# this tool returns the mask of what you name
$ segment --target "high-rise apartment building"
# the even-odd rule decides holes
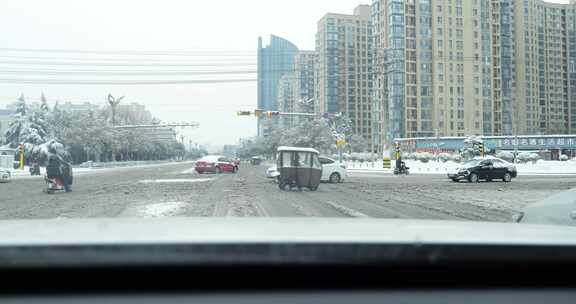
[[[278,86],[280,78],[286,74],[293,73],[294,65],[294,59],[299,49],[289,41],[271,34],[270,40],[268,45],[264,47],[261,36],[258,41],[258,108],[267,111],[276,111],[278,107],[277,101],[278,93]],[[258,134],[262,135],[264,131],[261,126],[261,120],[258,121]]]
[[[316,71],[316,63],[317,57],[315,51],[300,51],[295,58],[295,73],[294,77],[295,81],[294,87],[297,104],[294,111],[301,112],[314,112],[316,77],[315,75]]]
[[[576,132],[576,3],[558,4],[536,0],[373,0],[372,15],[374,49],[375,83],[373,93],[373,126],[380,129],[374,131],[374,143],[381,145],[397,137],[487,135],[560,134]]]
[[[297,83],[295,80],[295,73],[288,73],[281,77],[278,84],[278,93],[277,100],[278,106],[277,110],[281,112],[292,113],[296,111],[297,97],[296,95],[297,93],[296,87]],[[294,127],[295,122],[296,122],[293,116],[279,116],[280,125],[284,128]]]
[[[373,83],[373,69],[371,13],[371,7],[367,5],[359,5],[354,11],[353,15],[327,13],[318,23],[318,29],[316,37],[317,67],[317,110],[322,113],[343,113],[351,119],[354,133],[363,136],[366,140],[371,140],[372,136],[371,104]]]
[[[316,53],[313,51],[301,51],[294,57],[294,65],[292,72],[284,74],[280,79],[278,83],[278,95],[277,97],[278,111],[289,113],[313,113],[315,100],[315,71]],[[279,118],[280,124],[285,128],[293,127],[303,119],[309,119],[309,117],[304,118],[296,116],[292,116],[286,115]]]
[[[373,16],[375,49],[374,56],[377,68],[374,108],[381,109],[384,130],[378,132],[380,143],[395,137],[450,136],[461,136],[465,134],[482,134],[483,93],[482,88],[482,68],[481,1],[444,0],[440,1],[424,0],[374,0],[373,5]]]

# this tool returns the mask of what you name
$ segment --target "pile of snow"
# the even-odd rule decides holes
[[[147,205],[139,212],[138,216],[145,218],[149,218],[170,217],[181,215],[189,205],[183,202],[167,202],[165,203],[161,203],[157,204]]]
[[[327,201],[326,204],[327,204],[341,213],[350,217],[359,218],[368,218],[371,217],[367,215],[358,211],[352,209],[339,204],[331,201]]]
[[[525,163],[521,163],[515,164],[516,167],[520,176],[525,175],[543,175],[552,174],[550,175],[576,174],[576,160],[572,160],[563,162],[559,161],[547,161],[539,160],[535,162],[530,161]],[[446,174],[461,167],[463,163],[451,161],[444,162],[440,161],[431,161],[424,163],[418,160],[404,160],[409,168],[410,166],[410,172],[414,174]],[[383,172],[391,172],[391,169],[383,169],[381,162],[377,162],[370,165],[366,164],[361,166],[353,164],[348,164],[348,169],[352,171]],[[394,161],[392,161],[392,167],[394,167]]]
[[[211,181],[213,179],[207,178],[200,178],[196,179],[167,179],[147,180],[143,180],[139,181],[139,183],[144,184],[167,183],[198,183]]]

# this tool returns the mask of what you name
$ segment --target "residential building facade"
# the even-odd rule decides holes
[[[294,72],[283,75],[280,79],[278,85],[278,94],[277,99],[278,107],[278,111],[286,113],[292,113],[296,112],[297,97],[296,94],[297,92],[296,87],[298,83],[295,81],[296,75]],[[280,124],[283,128],[290,128],[295,126],[295,120],[293,116],[285,115],[278,117]]]
[[[576,3],[558,4],[536,0],[373,0],[372,14],[375,72],[375,83],[373,93],[373,107],[374,144],[383,146],[394,138],[483,135],[496,136],[535,134],[563,134],[576,132],[576,57]]]
[[[314,112],[316,80],[316,69],[317,55],[315,51],[300,51],[295,58],[295,65],[294,86],[296,102],[295,111],[303,113],[310,113]]]
[[[321,113],[343,113],[351,119],[354,133],[362,136],[367,140],[371,141],[372,135],[372,106],[373,70],[371,11],[370,5],[359,5],[354,11],[353,15],[327,13],[318,23],[318,29],[316,37],[317,67],[317,110]]]

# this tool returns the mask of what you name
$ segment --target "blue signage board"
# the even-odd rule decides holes
[[[486,146],[491,149],[496,149],[511,150],[517,148],[521,150],[530,150],[553,149],[576,149],[576,137],[549,137],[543,136],[537,137],[520,137],[500,138],[494,139],[486,138],[484,141]]]
[[[486,149],[505,150],[547,150],[549,149],[576,150],[576,136],[521,136],[517,137],[482,137]],[[404,139],[399,140],[401,146],[403,150],[430,150],[434,149],[447,150],[461,150],[464,146],[464,138],[453,138],[426,138]]]

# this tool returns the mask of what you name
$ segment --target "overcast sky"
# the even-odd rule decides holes
[[[94,51],[179,51],[218,55],[218,57],[158,57],[154,58],[192,61],[227,60],[248,65],[237,69],[255,70],[257,37],[273,34],[286,38],[302,49],[313,49],[317,22],[326,12],[351,13],[356,5],[372,1],[338,0],[229,0],[208,1],[172,0],[144,1],[101,0],[95,1],[61,0],[20,0],[16,1],[2,1],[0,12],[0,48],[81,50]],[[168,85],[143,86],[77,85],[34,85],[6,84],[1,79],[28,78],[54,78],[49,75],[0,74],[0,107],[12,101],[22,93],[31,101],[39,98],[43,91],[49,100],[104,103],[106,94],[126,95],[125,103],[136,102],[144,104],[163,121],[196,121],[201,123],[200,129],[184,131],[185,135],[200,143],[225,144],[236,143],[239,138],[253,136],[256,129],[255,118],[235,117],[235,110],[252,109],[256,106],[256,83]],[[0,52],[0,71],[30,69],[94,69],[94,67],[20,65],[6,64],[12,60],[29,61],[41,57],[83,60],[141,60],[148,57],[86,54],[5,52]],[[93,76],[64,75],[60,79],[107,79]],[[216,76],[204,75],[194,79],[239,78],[234,76]],[[117,75],[112,79],[130,80],[138,77]],[[149,76],[137,78],[156,80],[160,77]],[[241,78],[256,78],[255,74]],[[234,56],[227,57],[224,52],[229,52]]]
[[[146,1],[99,0],[95,1],[60,0],[20,0],[16,1],[3,1],[0,13],[0,48],[85,50],[94,51],[179,51],[217,54],[221,57],[205,58],[201,56],[171,58],[175,60],[199,61],[206,60],[228,60],[250,65],[238,69],[256,70],[257,36],[273,34],[289,39],[301,49],[313,49],[317,21],[327,12],[351,13],[354,7],[361,3],[353,0],[260,0],[178,1],[174,0]],[[184,131],[197,142],[219,144],[236,143],[239,138],[255,135],[256,126],[254,118],[236,117],[234,112],[240,109],[253,109],[256,104],[256,83],[170,85],[150,86],[68,85],[25,85],[7,84],[0,81],[0,108],[12,101],[21,93],[34,102],[43,91],[49,100],[104,103],[106,94],[126,95],[125,103],[136,102],[147,105],[153,114],[166,121],[198,121],[201,125],[200,129]],[[90,69],[94,67],[67,66],[7,65],[7,61],[19,60],[29,61],[39,57],[78,59],[122,60],[129,57],[114,55],[0,52],[0,70],[41,69]],[[0,78],[54,78],[50,75],[17,75],[0,73]],[[102,79],[102,77],[66,75],[58,79]],[[255,78],[256,74],[245,76],[224,76],[223,78]],[[194,79],[212,79],[222,77],[206,75]],[[113,79],[131,80],[133,76],[117,76]],[[235,57],[226,57],[222,52],[231,52]],[[137,79],[158,79],[159,77],[150,76]],[[130,60],[149,58],[132,56]],[[171,57],[160,57],[164,61]],[[180,77],[166,77],[171,80]]]

